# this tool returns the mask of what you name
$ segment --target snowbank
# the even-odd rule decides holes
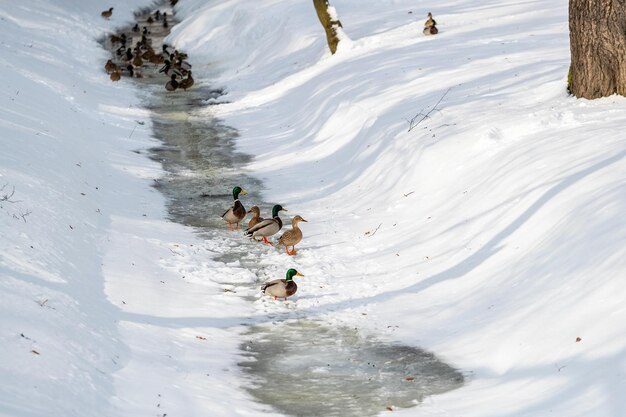
[[[115,9],[111,22],[99,17],[105,6],[95,0],[46,2],[28,0],[0,8],[2,103],[0,111],[0,200],[1,243],[0,250],[0,416],[206,415],[270,415],[245,394],[236,366],[242,319],[251,316],[320,318],[331,323],[348,324],[387,340],[423,346],[464,371],[470,383],[459,390],[431,398],[415,409],[397,411],[399,415],[509,417],[554,415],[608,417],[625,415],[625,291],[621,281],[626,267],[623,215],[626,210],[624,147],[625,98],[613,97],[591,102],[569,98],[563,88],[569,62],[566,2],[444,1],[434,5],[404,0],[333,0],[348,39],[331,57],[310,0],[219,1],[181,0],[177,10],[186,20],[175,28],[169,40],[192,55],[197,83],[216,83],[227,88],[226,104],[207,107],[206,114],[217,114],[241,132],[237,148],[256,157],[247,168],[266,182],[266,200],[279,202],[309,220],[297,258],[269,249],[261,262],[269,277],[289,264],[306,274],[290,307],[264,298],[253,302],[225,295],[220,282],[253,282],[252,272],[212,260],[215,249],[181,226],[166,222],[163,197],[149,185],[163,173],[144,151],[155,143],[150,137],[150,121],[126,80],[113,85],[102,70],[107,55],[94,39],[131,20],[131,11],[146,3],[111,1]],[[441,34],[426,38],[420,34],[428,10],[436,17]],[[411,130],[408,120],[430,112],[429,116]]]
[[[147,158],[146,149],[158,143],[150,137],[151,123],[128,79],[112,84],[103,68],[108,56],[96,39],[133,20],[132,12],[146,3],[113,1],[114,15],[108,22],[99,15],[105,6],[95,1],[42,2],[29,0],[0,6],[2,103],[0,114],[0,208],[0,402],[1,416],[99,416],[165,414],[174,408],[184,415],[199,415],[210,407],[216,415],[230,415],[231,400],[242,396],[236,374],[238,322],[224,311],[224,305],[241,312],[244,302],[224,299],[222,287],[206,280],[208,269],[217,280],[240,272],[213,262],[191,231],[165,220],[164,197],[150,185],[162,174],[160,165]],[[246,397],[238,400],[247,410],[255,410]]]
[[[564,87],[569,61],[566,2],[439,2],[435,5],[405,1],[333,1],[350,41],[331,57],[310,1],[271,1],[260,3],[233,0],[225,2],[181,1],[180,12],[188,16],[169,38],[174,44],[204,59],[203,76],[215,78],[229,89],[228,104],[206,108],[240,130],[239,149],[256,157],[248,169],[265,180],[267,199],[280,202],[311,222],[305,226],[305,242],[295,264],[308,276],[297,304],[301,313],[357,324],[375,334],[429,348],[465,371],[471,381],[465,388],[427,401],[419,410],[405,410],[405,415],[522,416],[556,415],[579,416],[626,415],[626,403],[620,393],[624,391],[626,311],[623,307],[625,291],[621,282],[626,268],[626,240],[623,217],[626,208],[624,135],[620,133],[626,120],[625,98],[613,97],[591,102],[568,97]],[[438,21],[440,35],[422,37],[422,22],[430,10]],[[409,132],[408,121],[437,108]],[[277,266],[293,260],[267,254]]]

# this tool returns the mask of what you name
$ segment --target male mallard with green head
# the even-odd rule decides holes
[[[287,297],[292,295],[296,293],[297,289],[297,285],[293,279],[294,276],[305,276],[292,268],[287,271],[285,279],[278,279],[264,283],[261,288],[262,292],[269,295],[273,296],[275,300],[278,298],[282,298],[286,301]]]
[[[240,187],[237,186],[233,188],[233,194],[234,202],[233,206],[226,211],[221,217],[229,224],[230,230],[233,230],[232,224],[236,224],[236,229],[239,229],[238,225],[241,220],[245,217],[246,211],[243,205],[239,199],[239,195],[245,195],[248,193]]]
[[[278,243],[285,246],[286,253],[289,255],[294,255],[298,252],[295,249],[295,245],[301,241],[303,236],[302,232],[298,226],[298,222],[307,222],[307,220],[303,219],[300,215],[296,215],[292,220],[292,229],[287,231],[278,239]],[[290,246],[292,246],[292,250],[290,252],[288,248]]]
[[[278,215],[279,211],[289,211],[280,205],[275,205],[272,210],[272,214],[273,218],[264,220],[252,227],[247,229],[245,233],[246,236],[251,236],[254,238],[258,237],[262,237],[263,242],[270,245],[273,244],[267,240],[267,237],[271,236],[279,232],[282,227],[282,221]]]

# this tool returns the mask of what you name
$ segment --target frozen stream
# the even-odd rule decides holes
[[[337,327],[299,317],[295,311],[289,314],[259,318],[251,317],[248,322],[249,330],[244,336],[240,366],[246,378],[246,388],[259,402],[267,404],[268,408],[288,415],[307,416],[373,416],[394,407],[411,407],[419,404],[426,396],[445,392],[460,387],[465,379],[460,372],[437,359],[433,354],[414,347],[386,343],[361,335],[358,329]],[[223,242],[225,226],[219,217],[232,202],[231,190],[236,185],[243,185],[250,193],[248,201],[260,202],[262,185],[259,181],[242,173],[241,168],[249,158],[234,151],[233,144],[238,132],[215,119],[194,117],[194,110],[202,108],[210,97],[219,99],[222,92],[197,84],[188,91],[167,92],[163,87],[168,79],[150,66],[142,70],[143,78],[135,78],[146,109],[150,110],[154,129],[153,134],[163,144],[151,151],[150,157],[161,162],[168,175],[154,185],[167,197],[170,220],[196,228],[205,239]],[[264,268],[257,262],[263,246],[245,242],[243,236],[241,245],[231,246],[217,259],[226,262],[238,261],[242,266],[256,273]],[[153,25],[150,29],[154,49],[159,50],[167,29]],[[147,17],[146,13],[137,17],[140,26],[144,26]],[[126,29],[127,36],[135,35],[135,43],[140,35]],[[256,298],[241,293],[252,302]],[[256,283],[249,294],[258,291]],[[170,15],[171,9],[162,7]]]

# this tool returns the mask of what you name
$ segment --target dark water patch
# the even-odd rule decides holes
[[[247,335],[249,341],[241,345],[247,359],[240,364],[250,380],[248,391],[260,401],[271,405],[280,412],[296,416],[373,416],[391,407],[408,408],[419,404],[425,397],[446,392],[461,387],[465,378],[459,371],[440,361],[434,354],[415,347],[384,343],[376,339],[363,337],[358,330],[348,327],[332,327],[311,321],[301,320],[296,322],[252,327]]]

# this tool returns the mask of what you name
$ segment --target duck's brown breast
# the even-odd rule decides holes
[[[291,280],[287,282],[285,290],[286,290],[286,296],[291,296],[296,293],[297,289],[297,284],[292,280]]]

